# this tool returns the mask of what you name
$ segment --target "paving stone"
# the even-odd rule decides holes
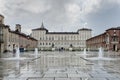
[[[76,73],[80,74],[84,74],[85,72],[80,71],[76,71]]]
[[[76,53],[77,52],[61,52],[63,53],[55,52],[42,52],[40,56],[41,56],[41,59],[39,60],[40,64],[38,63],[37,67],[39,70],[36,69],[34,61],[30,63],[30,67],[29,71],[26,70],[24,65],[22,65],[23,67],[21,68],[20,75],[15,75],[14,62],[9,61],[3,62],[7,64],[5,67],[6,67],[4,71],[6,72],[4,73],[8,73],[8,75],[4,75],[6,79],[7,80],[27,80],[25,79],[29,78],[29,80],[107,80],[120,80],[120,64],[119,62],[120,60],[110,61],[92,61],[95,62],[93,66],[89,61],[87,61],[78,57],[78,56],[72,54],[80,54],[80,52]],[[103,65],[98,65],[101,63]],[[10,64],[10,68],[9,66]],[[42,68],[42,72],[41,70]]]
[[[58,71],[56,69],[52,69],[45,72],[46,73],[56,73]]]
[[[90,75],[85,73],[81,74],[68,74],[68,77],[90,77]]]
[[[120,73],[116,73],[111,75],[115,76],[114,77],[120,78]]]
[[[59,70],[61,71],[57,71],[57,73],[68,73],[69,74],[70,73],[74,74],[78,73],[74,70],[66,70],[68,71],[64,70]]]
[[[96,71],[91,71],[87,73],[91,74],[98,74],[98,72]]]
[[[54,80],[54,78],[30,78],[27,80]]]
[[[112,77],[112,75],[108,74],[89,74],[94,78],[101,78]]]
[[[81,78],[81,80],[108,80],[105,78],[89,78],[85,77],[87,78]]]
[[[70,80],[80,80],[80,78],[70,78]]]
[[[57,73],[67,73],[66,70],[57,70],[56,74]]]
[[[32,73],[36,72],[32,70],[27,71],[29,70],[23,70],[19,73],[23,74]]]
[[[14,78],[10,77],[9,78],[5,78],[2,80],[27,80],[27,78],[18,78],[12,77]]]
[[[72,80],[69,78],[55,78],[55,80]]]
[[[45,74],[44,77],[46,78],[50,78],[48,77],[52,78],[50,77],[61,78],[67,78],[67,74],[63,73],[59,73],[53,74],[47,73],[49,74]]]
[[[103,74],[107,74],[107,72],[105,71],[100,71],[102,70],[96,72],[99,72],[97,73]]]
[[[26,73],[28,74],[23,74],[19,77],[43,77],[43,75],[41,74],[36,74],[32,73],[34,74]]]
[[[55,78],[55,80],[80,80],[80,78]]]
[[[116,78],[118,77],[114,78],[107,78],[107,80],[120,80],[120,78]]]

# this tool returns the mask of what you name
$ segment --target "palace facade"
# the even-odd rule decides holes
[[[85,28],[80,29],[76,32],[50,32],[45,28],[43,22],[40,28],[32,29],[32,33],[31,36],[38,40],[38,48],[42,50],[46,49],[47,50],[52,49],[50,48],[59,49],[64,49],[66,50],[70,48],[74,49],[78,49],[80,50],[86,47],[86,40],[90,38],[91,38],[92,34],[91,36],[91,31],[93,30]]]
[[[102,47],[106,50],[116,51],[120,50],[120,27],[114,27],[109,29],[108,29],[103,33],[94,37],[91,38],[86,41],[87,45],[87,47],[91,49],[92,50],[96,50],[100,47]]]
[[[0,52],[9,51],[13,51],[13,49],[17,47],[27,50],[33,50],[36,46],[37,48],[37,40],[32,37],[21,32],[21,25],[20,24],[16,24],[16,26],[15,30],[11,30],[10,27],[10,26],[4,24],[4,16],[0,15]]]

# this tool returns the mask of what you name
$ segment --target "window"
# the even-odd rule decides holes
[[[63,37],[61,37],[61,40],[63,40]]]
[[[58,37],[58,40],[60,40],[60,37]]]
[[[52,37],[52,40],[54,40],[54,37]]]
[[[0,29],[0,34],[3,34],[3,30],[2,32],[3,28],[1,26]]]
[[[42,43],[39,44],[42,45]]]
[[[47,40],[48,40],[47,36],[46,39]]]
[[[40,36],[40,40],[43,40],[41,38]]]
[[[51,40],[51,37],[49,37],[49,40]]]
[[[65,35],[64,40],[66,40],[66,36]]]
[[[118,41],[118,37],[117,36],[113,36],[112,39],[112,41]]]

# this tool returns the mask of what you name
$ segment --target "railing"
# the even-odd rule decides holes
[[[111,43],[116,44],[120,43],[118,42],[120,41],[111,41]]]

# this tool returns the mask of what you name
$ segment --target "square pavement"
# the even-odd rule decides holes
[[[11,71],[9,67],[9,69],[3,70],[9,73],[3,77],[5,78],[2,80],[120,80],[120,65],[119,60],[113,61],[101,61],[102,63],[102,67],[101,64],[100,66],[98,61],[93,61],[93,62],[83,59],[78,55],[76,56],[72,56],[72,54],[68,54],[68,56],[64,55],[65,54],[60,54],[56,53],[52,55],[48,56],[45,53],[39,56],[42,56],[40,60],[38,60],[37,66],[34,61],[31,62],[29,66],[29,70],[26,69],[25,64],[20,70],[20,74],[16,75],[15,72],[15,71],[12,66],[16,65],[14,63],[10,63],[10,64],[12,68]],[[7,65],[9,65],[9,62],[7,62]],[[47,54],[49,54],[48,52]],[[60,59],[59,57],[60,55]],[[8,66],[6,67],[8,68]],[[113,67],[110,67],[111,66]]]

